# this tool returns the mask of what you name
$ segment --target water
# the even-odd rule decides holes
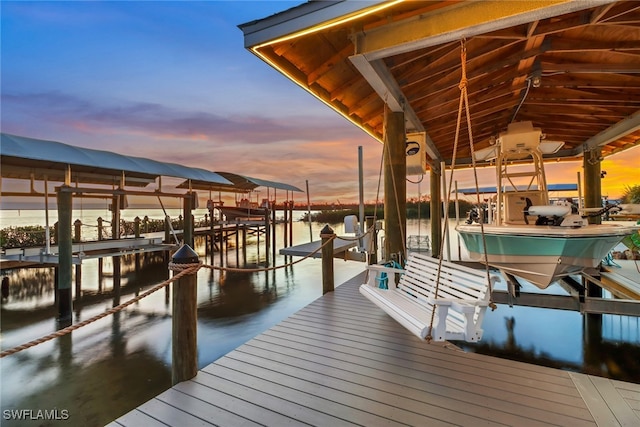
[[[1,409],[66,410],[70,420],[27,422],[23,425],[104,425],[170,387],[171,379],[171,302],[165,290],[161,290],[118,314],[107,317],[65,336],[0,360]],[[483,342],[464,349],[640,383],[640,330],[638,318],[606,315],[587,322],[579,312],[501,306],[485,316]],[[202,368],[321,296],[321,260],[308,260],[291,267],[270,272],[234,273],[201,269],[198,274],[198,365]],[[47,268],[2,272],[11,278],[11,296],[2,305],[2,348],[7,349],[56,330],[52,271]],[[82,267],[83,302],[74,303],[74,322],[85,320],[113,306],[110,258],[104,260],[104,278],[98,282],[97,260],[86,260]],[[134,256],[123,257],[122,302],[168,277],[168,271],[160,255],[147,255],[145,266],[136,271]],[[247,260],[237,259],[235,248],[231,247],[222,260],[226,266],[252,268],[262,265],[265,258],[264,241],[259,247],[251,237],[247,250]],[[44,224],[44,214],[40,211],[2,211],[0,226]],[[362,263],[335,261],[336,285],[363,271]],[[429,234],[428,221],[409,220],[407,235]],[[309,242],[308,224],[294,222],[294,243]],[[219,254],[206,255],[203,239],[197,239],[195,248],[205,263],[221,264]],[[109,218],[108,211],[73,212],[87,224],[95,223],[98,216]],[[130,220],[136,216],[163,217],[163,212],[124,210],[123,217]],[[312,234],[316,240],[324,224],[313,224]],[[278,247],[283,243],[283,225],[277,228]],[[452,236],[452,257],[457,258],[456,236]],[[286,259],[278,254],[274,264],[285,265]],[[22,425],[3,418],[2,425]],[[554,285],[550,289],[561,294],[565,291]],[[341,235],[342,225],[333,225],[334,230]],[[178,215],[181,211],[171,210],[170,215]]]

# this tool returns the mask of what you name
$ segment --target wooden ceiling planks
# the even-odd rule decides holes
[[[546,134],[548,139],[566,141],[561,155],[573,158],[581,156],[586,141],[640,111],[640,1],[619,1],[473,36],[466,38],[469,99],[474,138],[478,149],[487,146],[490,138],[506,128],[512,120],[530,120]],[[418,1],[402,3],[370,15],[311,34],[274,43],[269,50],[264,46],[261,51],[317,96],[380,139],[383,131],[384,101],[348,58],[356,52],[356,34],[392,26],[411,19],[423,19],[433,12],[453,6],[451,1]],[[451,159],[460,92],[460,42],[448,42],[385,57],[383,61],[407,102],[445,159]],[[604,157],[639,144],[640,129],[602,146]],[[460,145],[469,144],[463,133]],[[465,2],[461,1],[452,7],[461,7]],[[540,78],[534,85],[533,76]]]

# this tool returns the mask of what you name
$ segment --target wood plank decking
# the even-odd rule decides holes
[[[408,425],[419,426],[465,425],[560,426],[640,426],[640,385],[569,372],[460,351],[451,344],[425,344],[359,294],[358,287],[365,277],[359,275],[304,308],[289,318],[201,370],[194,379],[179,384],[113,422],[109,426],[253,426],[257,425],[376,426]]]

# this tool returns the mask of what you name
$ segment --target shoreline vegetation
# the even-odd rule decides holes
[[[45,227],[40,225],[28,225],[26,226],[11,226],[0,229],[0,248],[17,248],[46,246]],[[312,222],[338,224],[343,222],[345,216],[359,214],[359,205],[350,204],[337,206],[327,205],[311,215]],[[409,200],[406,210],[408,219],[430,219],[430,207],[429,202],[424,201],[420,203]],[[138,227],[142,233],[165,232],[165,221],[145,218],[139,220]],[[365,205],[365,216],[375,216],[379,220],[384,219],[384,208],[382,204],[377,206],[371,205]],[[121,220],[120,233],[123,237],[134,235],[136,227],[135,221],[129,221]],[[100,227],[100,231],[94,230],[95,237],[100,233],[98,240],[111,238],[111,223],[105,219],[104,227]],[[460,217],[465,218],[473,205],[465,201],[460,201]],[[172,229],[182,229],[182,215],[172,221]],[[50,234],[51,244],[56,244],[57,234],[54,223]],[[200,227],[210,225],[206,216],[204,220],[196,221],[195,227]],[[452,201],[449,207],[449,217],[455,217],[455,205]],[[308,212],[299,221],[308,221]]]
[[[342,207],[338,209],[332,209],[322,210],[316,213],[311,214],[311,218],[312,222],[316,222],[334,224],[342,223],[345,216],[352,215],[359,216],[359,207],[350,205],[349,207]],[[420,202],[408,201],[406,205],[406,215],[407,219],[427,219],[431,218],[430,202],[426,201]],[[384,219],[384,206],[381,204],[376,207],[375,205],[365,205],[364,213],[365,217],[370,216],[374,216],[379,220]],[[461,219],[466,218],[468,213],[475,206],[467,201],[459,200],[459,214]],[[452,200],[449,205],[448,218],[455,218],[456,212],[455,204]],[[308,222],[308,212],[300,220]]]

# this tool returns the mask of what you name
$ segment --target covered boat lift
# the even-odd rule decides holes
[[[70,318],[72,311],[72,265],[80,267],[81,259],[73,254],[82,253],[82,258],[113,256],[114,277],[119,276],[120,256],[124,253],[134,253],[167,250],[167,244],[162,244],[162,238],[123,238],[120,234],[120,212],[127,206],[127,196],[176,197],[183,199],[184,218],[190,218],[192,210],[197,206],[195,188],[205,188],[232,193],[250,191],[261,184],[292,191],[302,191],[288,184],[237,175],[225,172],[219,173],[178,164],[69,145],[65,143],[2,133],[0,157],[2,179],[28,180],[31,184],[28,191],[17,191],[4,187],[1,197],[19,197],[42,198],[45,206],[45,248],[18,248],[5,250],[2,258],[14,263],[56,264],[58,269],[56,292],[59,319],[65,321]],[[109,241],[77,243],[73,241],[72,215],[73,197],[100,199],[110,199],[112,237]],[[58,244],[54,247],[50,246],[49,229],[49,199],[56,197],[58,218]],[[177,189],[187,189],[187,192],[163,191],[162,177],[184,179]],[[192,246],[194,230],[189,221],[185,221],[182,240]],[[50,193],[50,183],[56,183],[55,191]]]
[[[402,179],[393,181],[392,176],[405,176],[405,133],[423,134],[421,150],[431,175],[432,243],[437,248],[441,243],[440,211],[442,163],[451,165],[459,94],[461,39],[466,42],[468,87],[472,128],[477,150],[490,146],[491,138],[513,121],[530,121],[544,130],[548,139],[565,141],[564,149],[546,158],[583,161],[585,207],[601,207],[600,167],[602,159],[640,144],[640,4],[634,1],[547,0],[537,1],[345,1],[328,2],[311,1],[269,17],[239,25],[245,36],[245,47],[289,79],[377,140],[389,144],[385,161],[385,204],[386,254],[404,253],[406,185]],[[471,164],[467,133],[462,131],[456,166]]]

